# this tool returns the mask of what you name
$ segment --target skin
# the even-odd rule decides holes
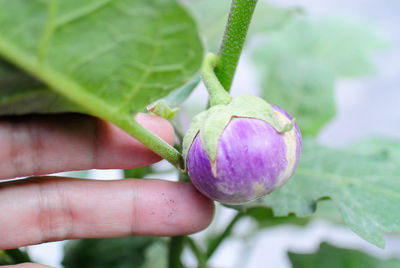
[[[186,159],[187,168],[193,184],[205,195],[214,200],[227,204],[240,204],[254,200],[274,191],[286,183],[293,173],[297,165],[301,152],[302,140],[300,132],[296,124],[293,129],[284,133],[279,133],[269,124],[262,120],[254,118],[243,118],[235,117],[225,127],[223,132],[218,141],[216,163],[210,162],[201,140],[201,135],[197,135],[193,140]],[[276,118],[284,124],[289,123],[293,118],[280,107],[273,106]]]
[[[160,158],[134,139],[113,125],[92,117],[74,114],[62,115],[31,116],[0,118],[0,180],[24,176],[35,176],[24,180],[0,182],[0,210],[5,217],[0,217],[0,249],[7,249],[53,241],[78,238],[98,238],[137,235],[172,236],[194,233],[208,226],[212,218],[214,210],[213,203],[195,190],[192,184],[157,180],[134,180],[100,181],[54,177],[39,177],[45,174],[73,170],[120,168],[127,169],[156,163]],[[139,114],[136,118],[138,122],[172,145],[174,138],[173,130],[168,121],[152,115]],[[22,264],[8,267],[30,268],[49,267],[37,264]]]

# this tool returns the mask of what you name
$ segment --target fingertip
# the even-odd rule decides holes
[[[192,221],[193,225],[190,227],[193,228],[189,230],[189,233],[195,233],[207,228],[210,224],[213,218],[215,210],[214,202],[205,196],[200,193],[191,183],[186,183],[187,191],[187,195],[192,199],[192,203],[188,209],[192,211],[193,215],[192,216]]]
[[[169,194],[173,194],[173,199],[175,199],[178,206],[176,210],[178,212],[170,218],[169,217],[165,218],[167,226],[176,225],[170,230],[175,230],[176,234],[172,233],[169,235],[175,235],[190,234],[198,232],[206,228],[210,224],[214,214],[214,202],[203,195],[190,183],[179,182],[174,184],[174,190]]]
[[[195,233],[204,229],[210,224],[214,214],[214,206],[213,202],[198,192],[191,183],[175,182],[171,182],[159,180],[147,180],[141,181],[136,181],[135,189],[140,189],[136,205],[136,215],[141,220],[136,222],[134,230],[134,234],[147,235],[170,236],[183,235]]]

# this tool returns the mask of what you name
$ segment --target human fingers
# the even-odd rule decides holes
[[[0,210],[5,217],[0,217],[0,249],[6,249],[13,248],[50,241],[79,238],[95,238],[116,237],[133,235],[172,236],[194,233],[206,227],[211,221],[213,214],[213,202],[196,191],[190,183],[171,182],[158,180],[140,180],[96,181],[49,177],[47,178],[33,178],[25,181],[9,182],[0,184]]]
[[[115,126],[99,119],[81,114],[65,114],[61,115],[35,115],[16,117],[0,118],[0,179],[34,175],[40,175],[64,171],[90,169],[94,168],[103,169],[116,168],[120,169],[133,168],[151,164],[160,160],[158,156],[136,140]],[[174,137],[173,129],[167,120],[148,114],[138,114],[135,119],[145,127],[169,143],[173,145]]]

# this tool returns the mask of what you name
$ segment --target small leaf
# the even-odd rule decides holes
[[[147,110],[153,113],[158,116],[159,116],[168,120],[170,120],[178,113],[179,109],[180,108],[173,108],[169,107],[166,101],[162,99],[155,102],[147,107]]]
[[[289,258],[292,264],[293,268],[318,268],[322,267],[327,268],[337,268],[341,267],[354,268],[395,268],[400,267],[400,259],[383,259],[374,257],[360,251],[335,247],[326,243],[322,243],[318,251],[312,254],[303,254],[288,252]]]
[[[365,155],[348,151],[331,149],[316,144],[310,141],[306,141],[303,146],[303,152],[301,160],[295,174],[285,186],[269,195],[257,201],[236,208],[240,209],[257,206],[264,206],[272,208],[275,216],[286,216],[293,212],[300,217],[308,217],[315,211],[318,200],[328,198],[332,199],[338,208],[345,222],[353,231],[366,240],[380,247],[384,248],[383,232],[400,232],[400,173],[399,158],[378,157],[377,155]],[[400,146],[393,147],[393,155],[398,155]]]

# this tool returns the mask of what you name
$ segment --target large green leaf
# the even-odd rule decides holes
[[[259,44],[253,52],[253,58],[260,75],[263,91],[262,96],[269,102],[283,107],[297,119],[304,135],[316,136],[323,125],[334,116],[335,111],[333,91],[336,77],[354,77],[372,74],[375,70],[375,66],[372,60],[372,54],[384,48],[385,44],[370,25],[337,19],[314,20],[297,18],[291,20],[279,31],[268,34],[268,38]]]
[[[55,92],[48,89],[45,85],[26,73],[4,61],[0,59],[0,115],[8,115],[34,113],[54,113],[72,111],[79,111],[78,107]]]
[[[236,208],[240,209],[257,206],[266,206],[273,209],[275,216],[284,216],[294,213],[300,217],[310,216],[315,211],[318,199],[331,198],[338,208],[346,224],[356,233],[368,241],[380,247],[384,247],[383,232],[400,232],[400,165],[400,158],[396,157],[388,158],[386,154],[376,153],[364,154],[324,147],[308,141],[304,143],[302,158],[293,178],[284,186],[275,192],[255,202],[250,203]],[[397,157],[400,150],[398,143],[393,141],[394,146],[390,149],[398,152],[389,154]]]
[[[72,0],[68,1],[46,0],[27,1],[23,0],[0,0],[0,56],[30,74],[35,80],[39,80],[75,106],[61,108],[75,110],[77,105],[86,112],[117,123],[123,119],[130,120],[132,114],[142,110],[149,103],[166,95],[189,80],[199,68],[202,56],[202,46],[193,20],[181,6],[172,0],[91,0],[86,1]],[[21,113],[26,111],[10,107],[12,102],[17,104],[30,103],[34,107],[39,99],[43,99],[50,111],[56,106],[51,100],[58,102],[59,97],[46,91],[42,84],[33,84],[31,89],[23,89],[11,90],[7,83],[1,83],[0,95],[3,113]]]
[[[400,267],[400,259],[382,259],[371,256],[356,250],[346,249],[335,247],[326,243],[322,243],[318,251],[312,254],[301,254],[288,252],[289,258],[294,268],[337,268],[341,267],[352,268],[393,268]]]

